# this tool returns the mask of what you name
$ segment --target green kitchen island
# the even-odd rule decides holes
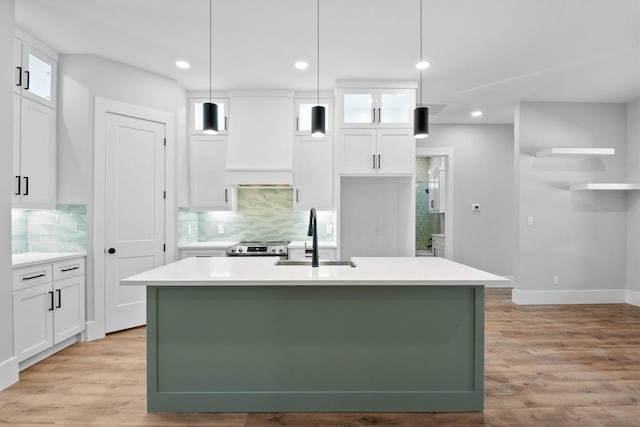
[[[441,258],[353,258],[356,267],[338,266],[278,266],[272,257],[189,258],[122,280],[126,284],[145,284],[147,288],[147,396],[148,412],[239,412],[364,411],[371,412],[482,411],[484,384],[484,285],[508,282],[504,278]]]

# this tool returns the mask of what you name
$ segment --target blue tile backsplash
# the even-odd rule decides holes
[[[180,207],[178,214],[178,228],[179,244],[202,242],[226,242],[248,240],[283,240],[298,241],[307,240],[307,230],[309,218],[309,211],[293,211],[293,190],[289,188],[248,188],[237,190],[238,208],[236,212],[226,211],[191,211]],[[335,241],[335,220],[336,216],[334,211],[318,211],[318,241],[329,242]],[[224,234],[218,234],[218,225],[223,225]],[[331,225],[332,233],[327,233],[327,224]]]
[[[12,209],[12,254],[31,252],[86,252],[87,236],[86,205],[58,205],[55,210],[28,210]]]

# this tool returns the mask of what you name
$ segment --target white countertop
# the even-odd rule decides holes
[[[178,249],[223,249],[238,242],[234,241],[232,242],[195,242],[179,244]]]
[[[33,252],[29,253],[16,254],[12,255],[12,267],[17,268],[30,266],[48,262],[55,262],[75,258],[87,256],[85,252],[66,253],[48,253]]]
[[[432,237],[443,238],[446,236],[443,234],[432,234]]]
[[[337,243],[335,242],[318,242],[319,249],[320,248],[337,248]],[[305,248],[305,241],[293,241],[287,246],[290,248]],[[308,247],[311,247],[311,244],[309,242]]]
[[[189,258],[123,279],[121,284],[163,286],[290,286],[313,285],[444,285],[479,285],[509,283],[508,279],[439,257],[397,258],[372,257],[368,258],[352,258],[357,267],[339,266],[322,266],[315,268],[308,266],[275,266],[277,260],[270,257],[221,257],[217,258]]]

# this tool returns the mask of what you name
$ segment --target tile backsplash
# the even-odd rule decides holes
[[[246,240],[284,240],[299,241],[308,239],[307,234],[309,218],[309,211],[293,211],[293,193],[291,188],[240,188],[237,192],[237,211],[192,211],[182,208],[178,211],[179,244],[199,242],[228,242]],[[318,237],[320,241],[331,242],[335,241],[335,228],[336,216],[334,211],[318,211]],[[330,225],[331,233],[327,233],[327,225]]]
[[[16,254],[28,252],[86,252],[87,236],[86,205],[58,205],[55,210],[28,210],[12,209],[12,253]]]

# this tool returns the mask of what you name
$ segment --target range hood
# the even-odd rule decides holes
[[[293,91],[230,91],[230,100],[229,143],[227,157],[226,183],[232,186],[293,186],[292,155],[294,132],[292,121],[294,114]]]

